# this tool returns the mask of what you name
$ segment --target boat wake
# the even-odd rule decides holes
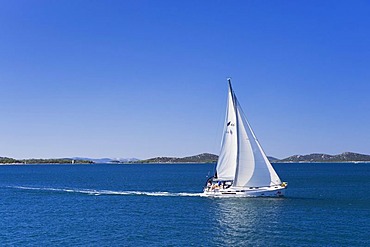
[[[202,196],[202,193],[196,193],[178,192],[180,193],[166,192],[158,191],[158,192],[136,191],[122,191],[102,190],[84,189],[62,188],[39,187],[12,186],[8,186],[8,188],[23,190],[43,191],[45,192],[49,191],[54,192],[67,193],[84,194],[96,196],[105,195],[110,195],[131,196],[135,195],[140,196],[158,196],[179,197],[195,197]]]

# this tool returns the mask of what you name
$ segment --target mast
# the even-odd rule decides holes
[[[228,77],[227,79],[230,90],[232,92],[232,96],[235,96],[234,95],[231,83],[231,77]],[[234,98],[235,97],[233,97],[233,98]]]

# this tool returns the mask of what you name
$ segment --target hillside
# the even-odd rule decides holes
[[[140,160],[132,163],[213,163],[217,162],[218,156],[213,154],[205,153],[197,155],[180,158],[174,157],[157,157],[144,160]]]
[[[94,162],[87,160],[76,160],[68,158],[47,159],[21,159],[19,160],[11,158],[5,157],[0,157],[0,164],[73,164],[91,164]]]
[[[268,156],[269,161],[272,163],[298,163],[323,162],[321,163],[328,162],[370,162],[370,155],[361,154],[349,152],[346,152],[341,154],[336,155],[320,154],[298,155],[294,155],[284,159],[278,159],[274,157]],[[218,156],[213,154],[203,153],[203,154],[192,156],[180,158],[172,157],[157,157],[149,159],[143,160],[139,160],[132,163],[213,163],[217,162]]]
[[[140,159],[132,158],[96,158],[95,158],[77,157],[75,157],[71,158],[77,161],[82,160],[86,161],[90,161],[93,163],[97,164],[101,164],[124,163],[129,163],[134,162],[139,160]]]
[[[369,162],[370,160],[370,155],[361,154],[349,152],[344,152],[344,153],[336,155],[320,154],[298,155],[294,155],[287,158],[276,161],[274,162],[278,162],[282,163],[287,162],[291,163],[302,162]]]
[[[180,158],[174,157],[157,157],[144,160],[140,160],[130,163],[216,163],[218,159],[218,156],[214,154],[205,153],[197,155]],[[271,163],[272,162],[278,161],[278,159],[273,157],[268,157]]]
[[[100,159],[82,158],[76,157],[72,158],[50,159],[17,159],[5,157],[0,157],[0,164],[72,164],[82,164],[105,163],[118,163],[116,164],[125,163],[217,163],[218,156],[214,154],[203,153],[198,155],[184,157],[180,158],[176,157],[157,157],[143,160],[139,160],[134,158],[128,159],[112,159],[108,158]],[[370,155],[361,154],[349,152],[345,152],[337,155],[331,155],[318,153],[305,155],[294,155],[283,159],[279,159],[269,156],[267,157],[271,163],[305,163],[346,162],[370,162]]]

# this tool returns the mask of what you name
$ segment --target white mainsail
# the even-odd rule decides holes
[[[236,117],[234,108],[233,95],[232,89],[230,84],[229,88],[227,104],[224,129],[220,152],[219,157],[216,168],[217,178],[221,180],[234,180],[236,167],[237,145]]]
[[[233,185],[235,187],[257,187],[277,185],[281,184],[281,181],[271,164],[268,160],[251,127],[246,118],[232,89],[230,79],[229,82],[229,87],[228,102],[224,132],[220,154],[216,168],[217,176],[218,180],[234,180]]]

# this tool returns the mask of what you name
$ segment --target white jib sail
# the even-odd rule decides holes
[[[262,148],[254,134],[235,96],[237,120],[237,126],[238,140],[237,144],[238,148],[237,153],[237,164],[234,183],[233,186],[240,187],[258,187],[276,185],[281,183],[280,179],[267,158]]]

